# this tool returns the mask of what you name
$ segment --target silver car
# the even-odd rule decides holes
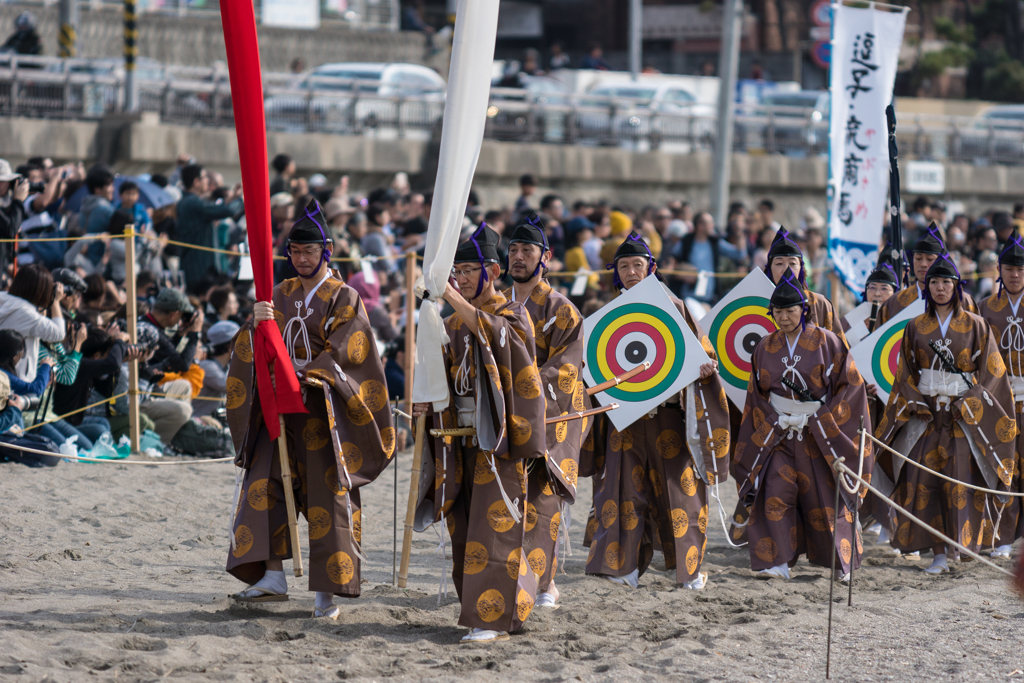
[[[399,63],[334,63],[322,65],[302,76],[296,84],[286,88],[268,87],[265,104],[268,129],[302,132],[307,130],[389,137],[429,137],[435,127],[439,127],[443,114],[446,84],[443,78],[431,69],[420,65]]]

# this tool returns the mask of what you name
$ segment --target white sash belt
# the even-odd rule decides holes
[[[1024,401],[1024,377],[1009,375],[1008,377],[1010,382],[1015,402],[1019,402]]]
[[[952,399],[961,396],[968,391],[968,387],[963,378],[958,375],[951,375],[947,372],[928,369],[922,369],[918,388],[922,395],[936,397],[936,402],[939,406],[951,403]]]
[[[788,398],[774,392],[770,393],[770,403],[779,416],[779,425],[782,429],[787,431],[787,438],[791,440],[795,436],[798,440],[802,440],[802,432],[806,427],[810,417],[817,412],[821,404],[817,401],[811,402],[804,402]]]
[[[455,397],[458,414],[458,427],[475,427],[475,418],[476,402],[475,397],[469,396],[462,396],[456,395]]]

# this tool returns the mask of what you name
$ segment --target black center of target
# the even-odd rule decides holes
[[[755,332],[750,332],[742,338],[742,347],[745,352],[752,355],[759,341],[763,337]]]
[[[637,364],[643,363],[646,359],[648,351],[646,345],[639,341],[633,341],[628,343],[625,349],[625,358],[627,362]]]

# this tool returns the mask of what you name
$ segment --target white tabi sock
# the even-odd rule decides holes
[[[627,575],[621,577],[605,576],[605,578],[613,582],[629,586],[634,589],[638,587],[638,575],[639,577],[638,569],[635,569]]]
[[[288,589],[286,577],[284,571],[278,571],[266,570],[264,576],[253,586],[267,589],[279,595],[286,594]]]
[[[877,543],[881,545],[884,544],[889,544],[890,540],[890,536],[888,530],[880,527]]]
[[[932,564],[927,568],[923,571],[930,574],[939,574],[948,570],[947,559],[947,553],[940,553],[935,555]]]
[[[786,579],[790,579],[790,574],[788,565],[784,564],[775,566],[769,569],[762,570],[758,573],[773,576],[774,576]]]
[[[315,607],[320,610],[326,610],[334,604],[334,597],[333,593],[325,592],[315,592]]]
[[[865,530],[865,533],[877,534],[881,534],[883,530],[881,524],[876,522],[876,523],[872,525]]]
[[[991,557],[996,558],[1009,558],[1012,550],[1012,546],[1008,544],[996,547],[991,553]]]
[[[683,584],[685,589],[696,590],[702,590],[706,584],[707,573],[698,573],[698,575],[692,580]]]

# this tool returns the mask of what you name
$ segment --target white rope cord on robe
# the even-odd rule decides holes
[[[73,456],[3,443],[0,448],[7,448],[56,458],[95,463],[163,466],[174,465],[186,465],[228,462],[233,461],[234,457],[229,457],[214,459],[172,461],[164,462],[108,459]]]
[[[897,456],[903,460],[940,478],[965,487],[971,489],[1002,496],[1019,497],[1024,497],[1024,493],[1008,491],[1000,491],[972,485],[947,476],[911,459],[882,442],[869,433],[865,435],[886,450]]]
[[[977,560],[1010,577],[1015,577],[1014,573],[1003,568],[967,548],[921,520],[896,503],[889,499],[878,490],[844,464],[844,459],[840,458],[833,461],[833,469],[842,472],[852,478],[859,480],[858,486],[851,490],[843,479],[837,476],[836,478],[844,489],[851,493],[855,494],[861,485],[874,493],[887,504],[904,515],[919,526],[927,530],[933,535],[941,539],[949,546],[955,547],[972,558]]]

